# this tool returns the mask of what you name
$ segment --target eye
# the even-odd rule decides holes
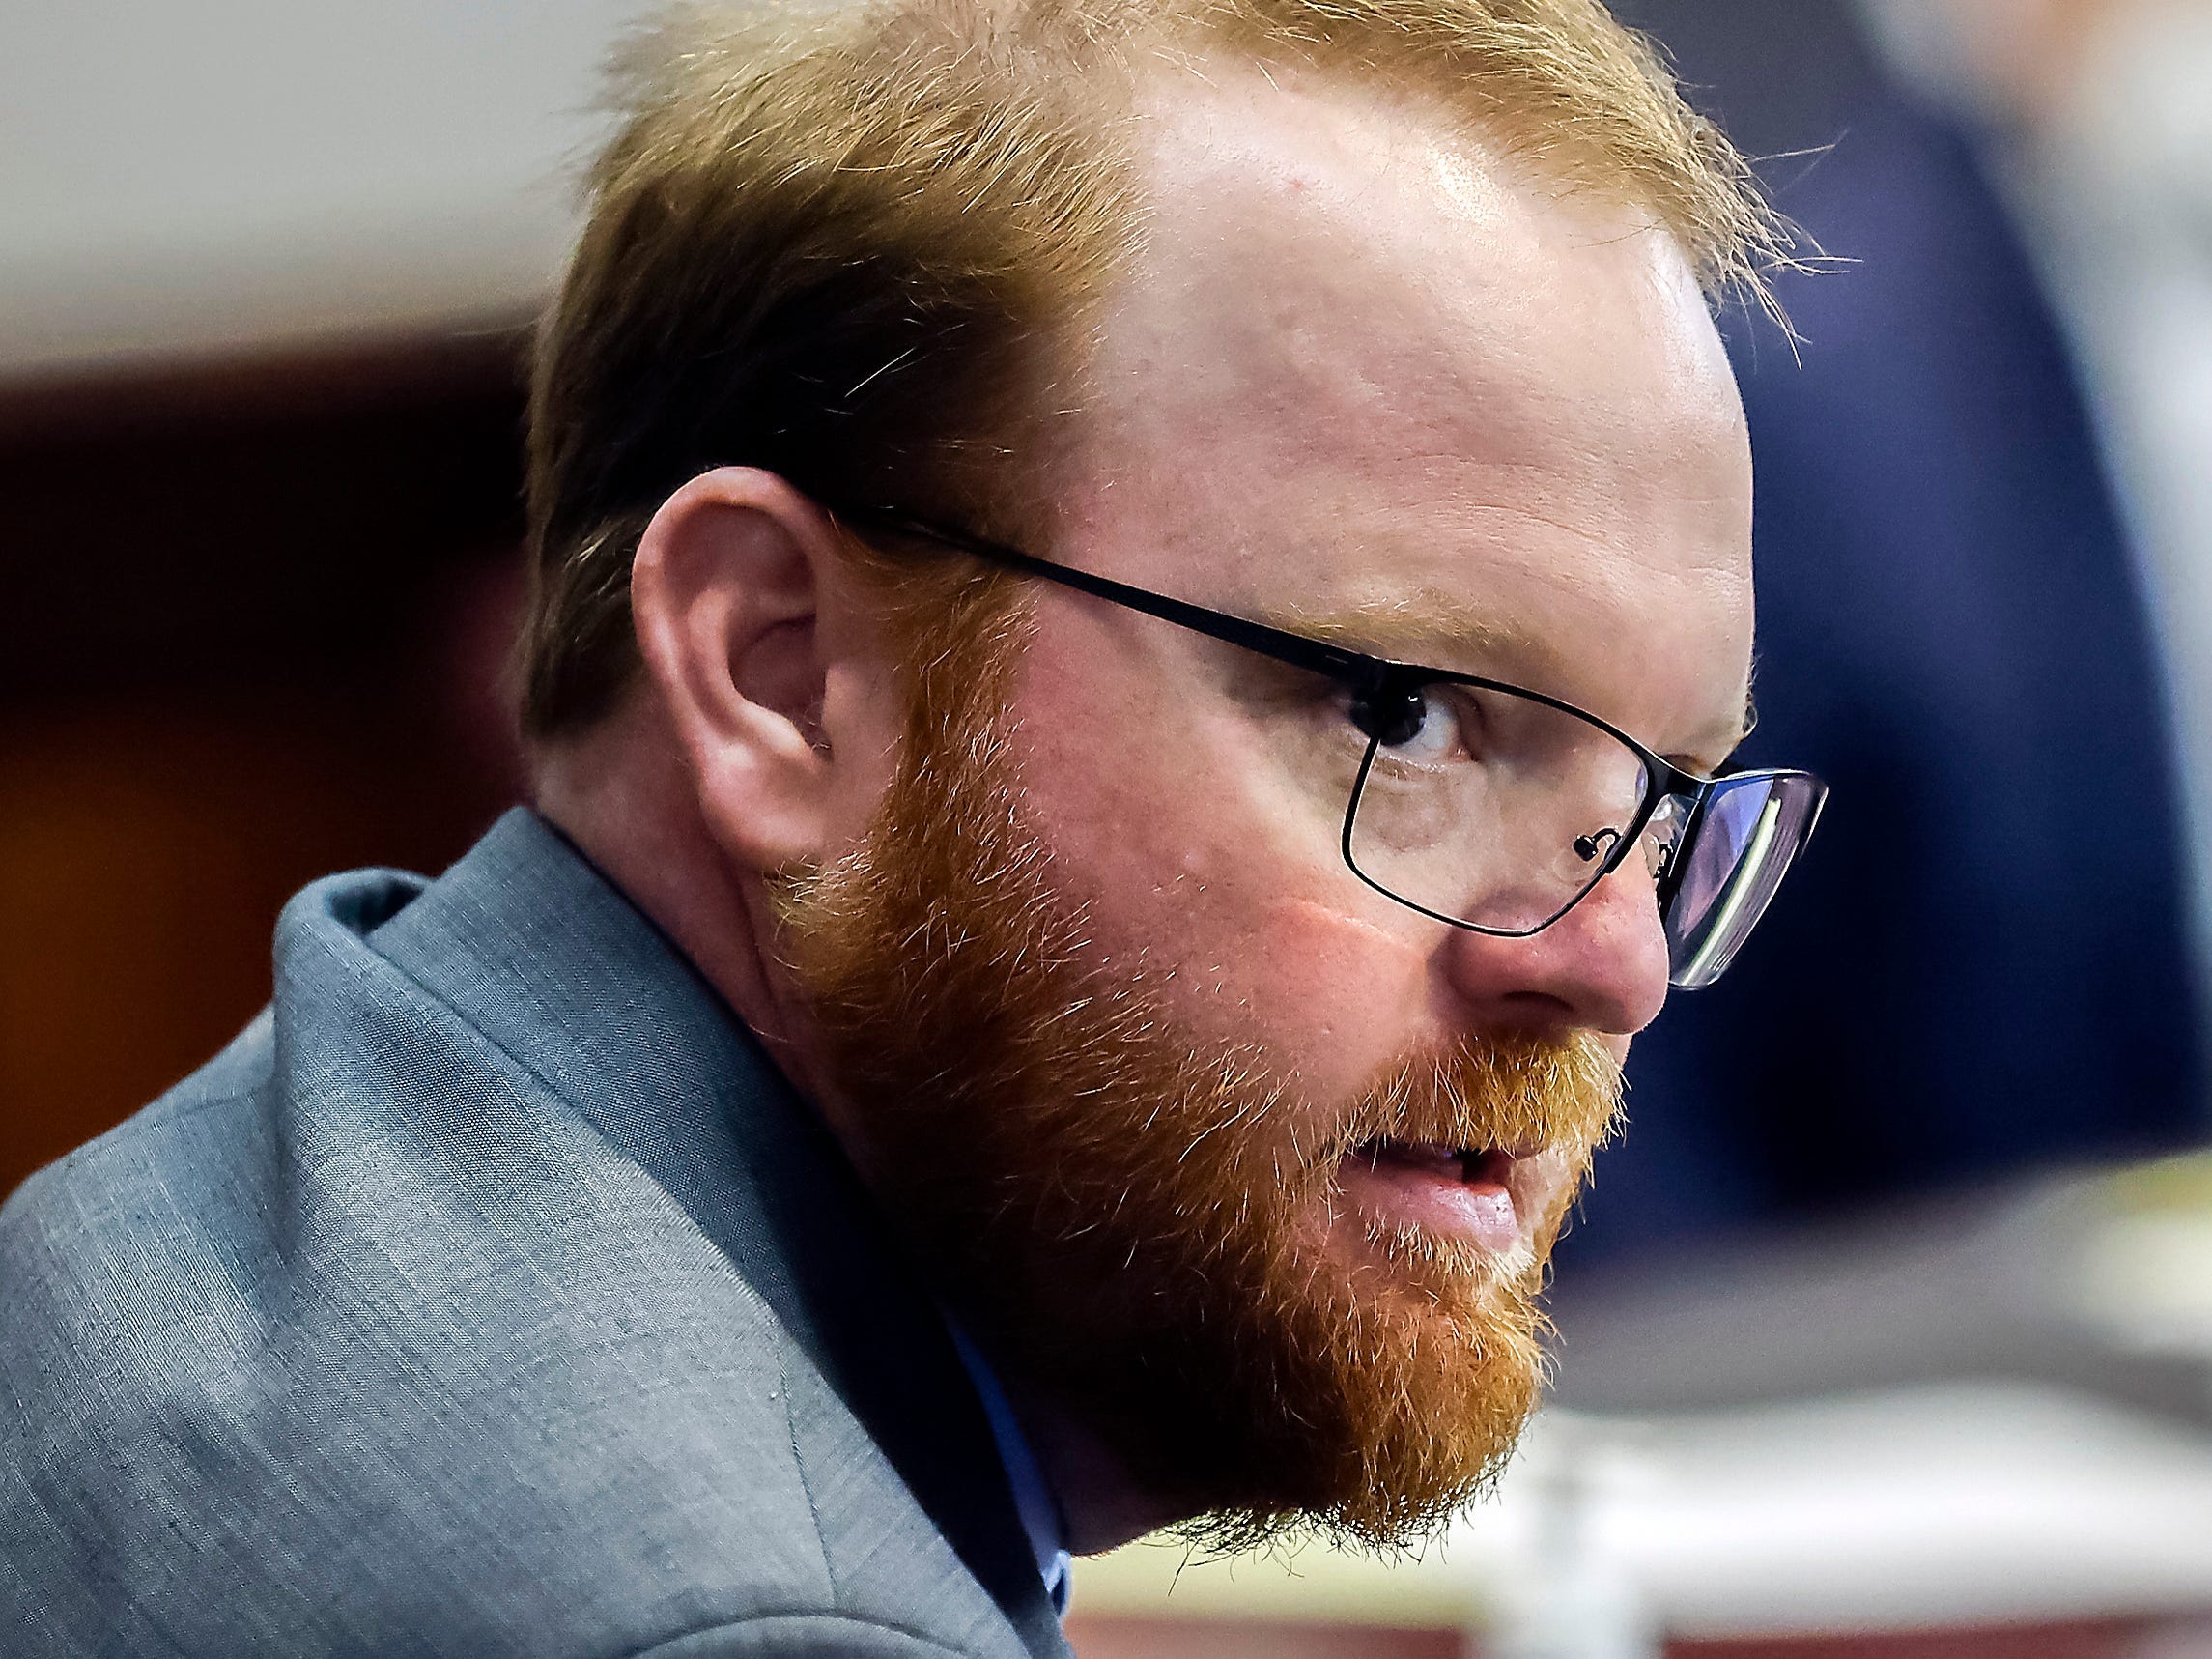
[[[1450,694],[1448,688],[1434,687],[1407,694],[1402,706],[1402,716],[1384,736],[1384,748],[1393,757],[1416,763],[1433,764],[1468,757],[1470,746],[1463,702]]]

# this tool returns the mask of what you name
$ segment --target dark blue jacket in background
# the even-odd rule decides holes
[[[1883,82],[1864,58],[1785,36],[1825,9],[1701,3],[1630,8],[1668,39],[1725,122],[1765,150],[1833,139],[1826,155],[1776,163],[1781,206],[1831,254],[1858,261],[1840,273],[1785,277],[1780,295],[1803,340],[1801,364],[1772,325],[1736,318],[1730,329],[1758,467],[1759,725],[1743,762],[1807,765],[1834,791],[1814,847],[1724,983],[1676,997],[1631,1059],[1632,1132],[1603,1161],[1582,1233],[1566,1247],[1570,1270],[1678,1234],[1802,1216],[1822,1209],[2060,1161],[2166,1146],[2200,1134],[2206,1108],[2174,758],[2149,615],[2076,374],[2023,243],[1964,135]]]

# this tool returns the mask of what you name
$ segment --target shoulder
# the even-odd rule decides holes
[[[277,1004],[209,1068],[120,1130],[28,1182],[0,1216],[0,1530],[25,1597],[0,1597],[0,1650],[27,1654],[118,1651],[368,1653],[399,1644],[424,1653],[699,1652],[991,1652],[990,1621],[961,1590],[959,1563],[763,1299],[664,1188],[522,1065],[364,945],[358,925],[322,925],[337,908],[405,901],[395,881],[369,876],[317,895],[309,917],[288,915]],[[890,1633],[808,1648],[818,1621]]]

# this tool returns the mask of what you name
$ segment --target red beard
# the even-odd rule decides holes
[[[788,881],[779,893],[787,957],[814,1007],[835,1086],[866,1140],[854,1151],[871,1189],[922,1254],[934,1283],[1014,1379],[1053,1399],[1102,1439],[1135,1480],[1210,1546],[1247,1546],[1301,1519],[1358,1545],[1402,1546],[1431,1532],[1497,1472],[1535,1403],[1543,1375],[1541,1275],[1570,1195],[1619,1114],[1618,1068],[1597,1041],[1474,1043],[1404,1060],[1356,1099],[1322,1111],[1271,1075],[1263,1053],[1177,1041],[1170,1008],[1152,986],[1097,966],[1083,919],[1024,819],[1001,712],[1015,654],[1000,635],[939,647],[922,674],[900,774],[866,843],[833,867]],[[1537,1226],[1534,1254],[1511,1264],[1422,1236],[1374,1236],[1343,1249],[1337,1170],[1353,1146],[1376,1136],[1473,1147],[1543,1142],[1571,1153],[1575,1176]]]

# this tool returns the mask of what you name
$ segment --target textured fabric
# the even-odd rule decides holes
[[[1065,1655],[979,1406],[933,1308],[899,1273],[833,1142],[668,944],[543,822],[517,812],[439,883],[389,872],[333,877],[301,893],[279,922],[274,1004],[215,1062],[129,1123],[29,1181],[0,1213],[0,1654],[43,1655]]]

